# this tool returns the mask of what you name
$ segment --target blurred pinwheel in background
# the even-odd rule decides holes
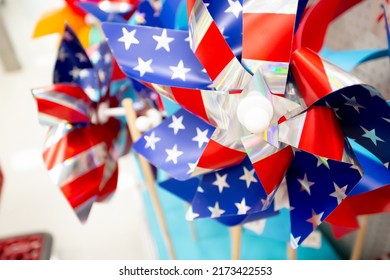
[[[54,183],[59,187],[79,218],[83,221],[87,218],[93,203],[97,201],[102,201],[111,195],[116,189],[118,174],[117,161],[119,157],[128,153],[130,148],[130,142],[126,125],[119,120],[105,115],[105,109],[118,106],[122,95],[128,88],[130,84],[117,67],[107,44],[102,44],[91,49],[87,55],[71,28],[67,25],[59,50],[54,75],[54,85],[33,90],[33,95],[37,102],[40,122],[45,125],[49,125],[49,131],[45,142],[43,156],[45,164]]]
[[[118,16],[122,16],[126,18],[130,17],[137,7],[138,0],[86,0],[82,1],[74,0],[65,0],[64,6],[55,10],[46,12],[40,19],[36,25],[33,36],[35,38],[56,33],[58,33],[62,36],[63,32],[65,31],[64,27],[65,23],[71,27],[84,47],[88,47],[90,44],[90,37],[92,26],[95,22],[89,17],[87,17],[87,13],[79,7],[79,2],[84,2],[93,4],[94,2],[98,7],[99,11],[103,13],[107,13],[114,17]]]
[[[119,65],[128,76],[141,81],[163,95],[178,103],[189,112],[183,110],[166,119],[161,125],[146,133],[135,145],[135,149],[152,163],[176,179],[185,180],[204,174],[199,183],[192,181],[191,194],[177,194],[192,203],[192,211],[188,214],[193,218],[206,217],[217,218],[227,224],[232,225],[266,216],[274,212],[273,205],[275,193],[282,182],[286,179],[290,208],[292,243],[298,245],[340,205],[343,200],[354,191],[367,167],[354,152],[355,142],[377,157],[380,166],[390,161],[386,149],[389,138],[389,107],[377,91],[322,59],[314,52],[306,48],[298,48],[290,55],[298,0],[272,2],[267,4],[263,1],[223,1],[225,7],[218,1],[187,1],[189,20],[189,32],[112,23],[103,24],[103,29]],[[184,181],[182,189],[176,188],[177,192],[186,192]]]

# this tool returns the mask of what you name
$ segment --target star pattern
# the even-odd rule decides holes
[[[172,81],[174,79],[180,79],[184,81],[186,81],[186,73],[190,72],[192,70],[189,68],[184,67],[184,65],[183,60],[180,60],[177,66],[169,66],[169,67],[172,71],[173,72],[171,77]]]
[[[167,156],[165,161],[168,162],[172,161],[175,165],[178,163],[178,159],[182,154],[183,156],[183,152],[178,150],[177,145],[175,144],[172,149],[166,149]]]
[[[324,213],[325,212],[322,212],[318,214],[312,209],[312,216],[308,219],[306,221],[312,224],[313,230],[314,231],[322,222],[322,220],[321,220]]]
[[[144,138],[146,142],[145,146],[145,150],[146,149],[150,148],[151,149],[154,151],[156,148],[156,143],[160,141],[161,140],[160,138],[155,136],[155,132],[154,131],[149,135],[151,136],[145,135]]]
[[[240,2],[238,1],[228,0],[229,6],[225,11],[225,13],[231,13],[237,18],[238,18],[243,9]]]
[[[179,131],[185,129],[185,127],[182,122],[183,122],[183,116],[177,117],[174,115],[173,114],[172,121],[168,127],[173,129],[174,133],[174,135],[178,134]]]
[[[334,184],[334,189],[335,191],[329,195],[329,196],[333,197],[337,199],[337,204],[339,205],[346,197],[346,192],[348,187],[347,185],[341,188],[335,183]]]
[[[246,203],[245,198],[242,198],[241,202],[239,203],[235,203],[235,205],[237,208],[238,209],[237,214],[239,215],[243,215],[247,214],[247,212],[252,208],[246,205]]]
[[[308,180],[307,175],[305,172],[303,179],[297,179],[301,186],[300,192],[301,191],[305,191],[310,195],[311,195],[311,191],[310,189],[315,183]]]
[[[120,42],[124,43],[124,46],[126,50],[129,50],[132,44],[138,44],[140,43],[138,39],[135,37],[136,31],[136,29],[133,30],[129,32],[126,28],[123,27],[122,30],[123,36],[118,39],[118,42]]]
[[[225,210],[221,209],[218,202],[216,202],[214,206],[215,207],[211,207],[211,206],[208,208],[211,213],[211,218],[216,218],[220,217],[224,212],[225,214]]]
[[[163,29],[162,33],[160,36],[154,35],[152,36],[153,38],[157,43],[155,50],[158,50],[162,48],[166,50],[168,52],[170,52],[170,46],[169,44],[175,39],[172,37],[168,37],[167,34],[167,30],[165,29]]]
[[[198,148],[202,148],[204,144],[209,142],[209,138],[207,136],[209,131],[207,129],[203,131],[201,130],[197,127],[196,130],[197,134],[193,139],[192,137],[192,141],[196,141],[198,144]]]
[[[224,188],[228,188],[230,187],[228,183],[226,182],[228,174],[226,174],[222,176],[220,174],[216,173],[216,179],[212,184],[218,187],[219,192],[222,193],[224,189]]]
[[[369,130],[368,130],[365,128],[361,126],[362,130],[363,128],[364,134],[362,136],[367,138],[371,140],[374,144],[376,147],[378,141],[382,142],[386,142],[383,139],[379,138],[376,134],[375,129]]]
[[[257,183],[258,182],[254,176],[255,171],[254,169],[250,170],[249,170],[245,167],[243,167],[244,174],[238,179],[242,180],[246,182],[246,187],[249,188],[252,182],[255,183]]]
[[[146,74],[144,73],[152,73],[154,72],[152,68],[151,67],[152,59],[147,60],[149,61],[144,61],[143,59],[139,57],[138,60],[138,65],[132,69],[139,71],[140,72],[140,76],[142,77]]]

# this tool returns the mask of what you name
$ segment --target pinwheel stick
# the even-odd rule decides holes
[[[192,220],[193,221],[188,221],[188,222],[190,229],[193,241],[197,241],[198,240],[198,236],[194,221]],[[185,204],[185,211],[187,212],[191,206],[190,204],[186,203]]]
[[[135,155],[137,156],[149,190],[152,201],[157,217],[157,219],[160,225],[167,248],[171,259],[176,259],[176,257],[174,249],[165,218],[163,214],[161,205],[158,197],[157,190],[155,186],[155,182],[150,164],[146,160],[145,158],[137,154]],[[141,133],[137,129],[135,125],[136,116],[136,112],[133,108],[133,103],[131,99],[127,98],[122,101],[122,104],[125,109],[127,122],[128,126],[133,142],[137,141],[141,137]]]
[[[297,260],[297,249],[294,249],[289,242],[288,244],[287,242],[287,254],[288,260]]]
[[[239,225],[230,228],[231,240],[231,259],[234,260],[239,260],[240,258],[241,247],[242,227],[243,226]]]
[[[362,251],[364,243],[364,239],[367,231],[369,220],[369,218],[366,214],[365,216],[361,216],[360,221],[360,229],[358,230],[356,238],[354,244],[351,256],[351,260],[357,260],[361,259]]]

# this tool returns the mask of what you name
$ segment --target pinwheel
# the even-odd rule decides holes
[[[378,157],[381,164],[389,161],[386,149],[389,137],[389,106],[372,87],[361,85],[360,81],[320,58],[317,54],[305,48],[299,48],[290,56],[290,52],[297,1],[279,1],[266,4],[262,1],[246,1],[243,7],[241,1],[226,1],[227,7],[222,7],[214,1],[188,1],[189,33],[171,30],[104,23],[103,28],[116,58],[126,74],[143,82],[178,103],[190,112],[180,111],[160,126],[148,132],[134,147],[155,165],[176,179],[185,180],[198,175],[205,174],[191,199],[192,207],[191,218],[210,217],[233,225],[261,217],[271,208],[275,193],[282,181],[286,180],[290,206],[292,244],[299,245],[352,191],[362,178],[362,167],[351,146],[351,139]],[[289,75],[286,88],[287,63],[290,62]]]
[[[59,187],[79,218],[83,221],[87,218],[93,203],[102,201],[111,195],[116,188],[118,173],[117,159],[129,151],[130,143],[127,128],[120,120],[108,117],[105,113],[105,109],[118,106],[120,96],[129,85],[125,82],[118,86],[118,69],[114,67],[114,61],[107,45],[103,44],[93,49],[89,56],[84,50],[71,28],[67,26],[60,46],[55,71],[53,85],[33,90],[33,95],[37,102],[40,122],[49,126],[49,130],[44,147],[43,157],[50,176],[54,183]]]
[[[77,4],[81,1],[71,0],[65,0],[64,6],[58,9],[51,11],[45,13],[38,22],[33,33],[33,37],[35,38],[55,33],[63,34],[64,30],[64,25],[65,23],[69,24],[74,31],[84,47],[88,47],[90,44],[90,39],[91,25],[86,18],[86,14]],[[118,6],[122,3],[121,7],[126,6],[126,11],[122,11],[122,15],[129,15],[133,12],[139,0],[88,0],[88,2],[98,3],[103,11],[109,11],[114,6]]]
[[[319,53],[325,58],[345,70],[349,72],[359,65],[366,62],[388,56],[388,49],[365,49],[339,50],[335,51],[323,46],[329,25],[337,18],[344,15],[348,11],[362,2],[362,0],[348,0],[344,1],[336,0],[319,0],[309,5],[296,32],[294,40],[294,48],[308,47],[310,49]]]

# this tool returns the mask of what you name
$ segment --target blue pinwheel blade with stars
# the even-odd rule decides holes
[[[192,202],[193,211],[199,219],[207,217],[216,218],[254,214],[261,213],[264,218],[275,214],[272,202],[272,195],[268,197],[261,185],[249,158],[246,158],[241,164],[204,175],[196,194]]]
[[[142,138],[136,142],[133,146],[135,150],[146,158],[155,166],[165,171],[175,178],[182,180],[189,179],[194,170],[197,161],[205,148],[208,141],[214,131],[214,127],[210,126],[202,120],[183,109],[181,109],[173,115],[165,120],[158,126],[144,134]]]
[[[192,51],[189,44],[188,37],[188,32],[173,30],[154,28],[143,26],[127,26],[111,23],[105,23],[103,28],[111,48],[116,58],[122,69],[128,76],[141,79],[145,82],[160,84],[179,87],[205,88],[211,84],[211,80]]]

